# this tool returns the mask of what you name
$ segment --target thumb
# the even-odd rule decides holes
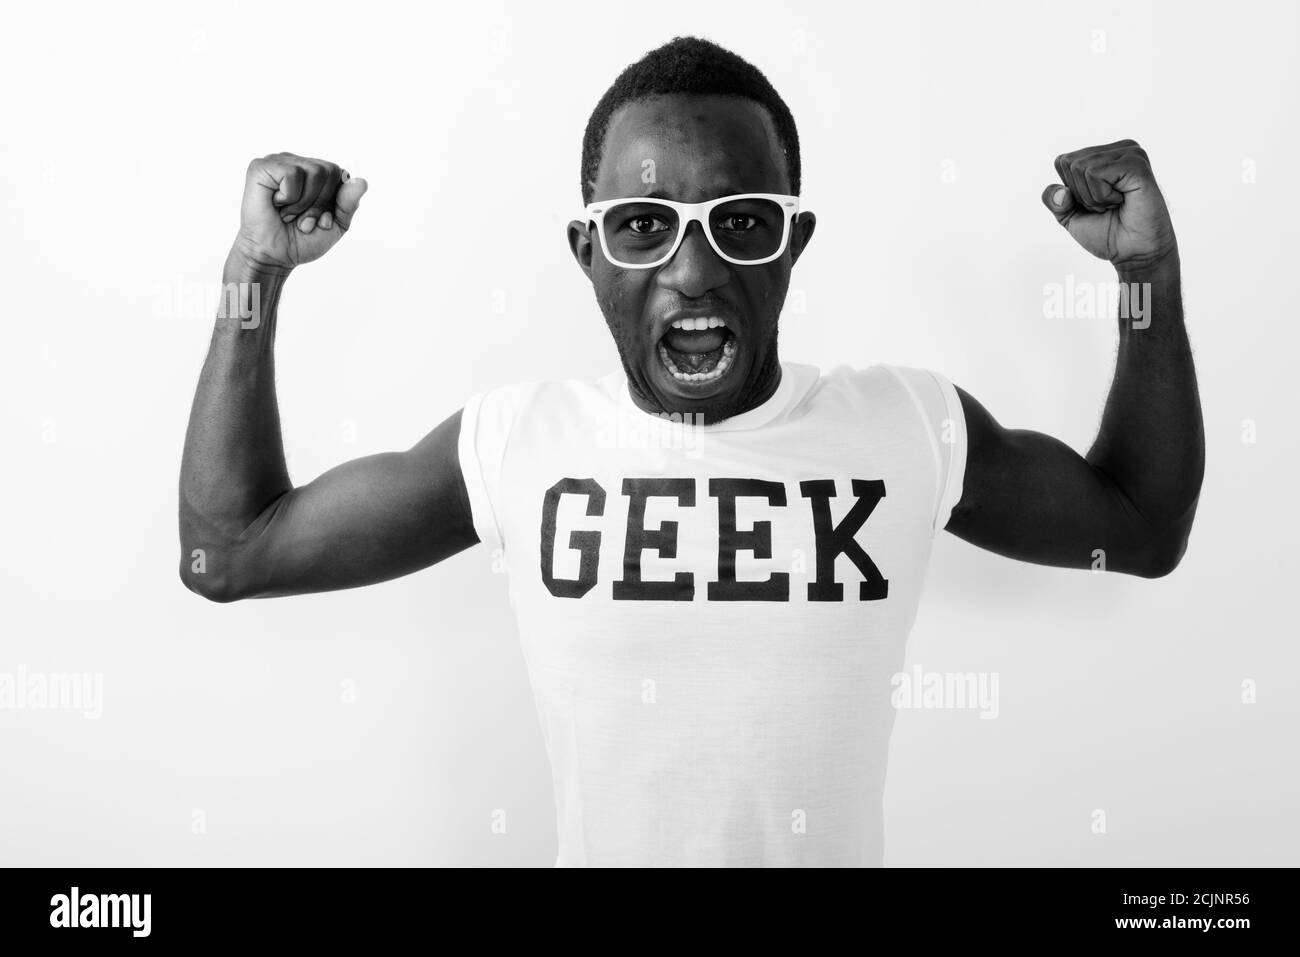
[[[1041,196],[1042,202],[1055,216],[1058,222],[1065,225],[1075,209],[1075,201],[1073,195],[1067,187],[1058,183],[1047,186]]]
[[[336,193],[334,219],[343,229],[349,228],[353,217],[359,206],[362,197],[369,188],[366,179],[350,178],[340,185]]]

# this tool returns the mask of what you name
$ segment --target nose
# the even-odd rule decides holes
[[[670,260],[659,269],[657,279],[658,284],[687,298],[698,298],[727,283],[731,275],[727,263],[719,257],[711,246],[700,222],[694,221],[688,224],[680,245]]]

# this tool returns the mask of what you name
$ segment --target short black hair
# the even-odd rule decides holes
[[[617,110],[628,103],[659,95],[717,95],[742,97],[754,101],[766,109],[772,119],[779,145],[784,153],[793,195],[800,193],[801,167],[797,129],[790,110],[763,73],[743,58],[711,41],[696,37],[676,37],[625,68],[599,101],[590,117],[584,134],[581,175],[581,188],[584,203],[591,203],[592,188],[601,160],[610,119]]]

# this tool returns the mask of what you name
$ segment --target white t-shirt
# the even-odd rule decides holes
[[[709,426],[654,416],[633,404],[622,369],[595,382],[562,381],[509,386],[473,396],[463,413],[458,451],[478,536],[503,562],[554,778],[560,865],[880,865],[883,853],[882,796],[892,722],[891,677],[900,672],[934,538],[960,497],[966,457],[965,420],[949,380],[926,370],[880,365],[858,370],[783,363],[781,383],[769,401],[741,415]]]

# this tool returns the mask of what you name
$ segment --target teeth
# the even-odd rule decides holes
[[[658,348],[662,359],[670,372],[675,377],[680,379],[683,375],[679,371],[672,360],[665,346],[660,344]]]
[[[671,328],[687,331],[702,331],[715,328],[725,328],[726,324],[724,320],[718,317],[695,317],[676,320],[671,324]]]
[[[683,382],[706,382],[718,379],[729,369],[734,357],[736,346],[734,339],[727,341],[724,345],[722,355],[714,369],[706,373],[685,373],[680,371],[673,362],[665,346],[661,342],[659,350],[661,357],[671,375],[677,380]]]

